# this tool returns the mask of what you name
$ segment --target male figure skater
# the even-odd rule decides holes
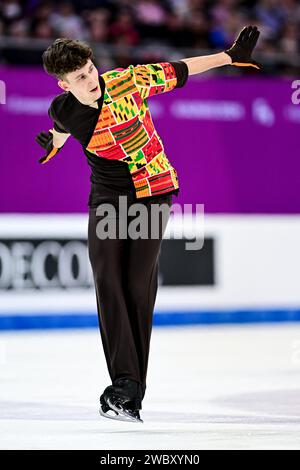
[[[189,75],[201,73],[212,68],[227,65],[261,67],[250,57],[260,34],[255,26],[248,26],[243,29],[230,49],[211,55],[189,58],[174,62],[164,62],[116,68],[99,75],[91,48],[84,42],[61,38],[54,41],[43,54],[44,71],[57,78],[59,87],[65,91],[54,98],[48,112],[54,123],[53,128],[47,132],[41,132],[35,140],[47,151],[38,162],[45,164],[59,152],[70,135],[80,142],[91,169],[91,188],[89,200],[88,250],[94,278],[100,331],[109,374],[112,382],[104,391],[100,398],[100,412],[103,416],[123,420],[142,421],[139,414],[146,389],[146,379],[154,305],[157,291],[158,257],[166,222],[161,226],[158,238],[99,238],[96,231],[97,223],[103,219],[97,210],[102,203],[111,203],[116,209],[116,221],[119,225],[118,196],[126,196],[128,208],[136,202],[142,203],[149,215],[152,204],[172,206],[172,194],[177,194],[179,190],[177,172],[167,158],[162,141],[153,124],[148,104],[148,97],[184,86]]]

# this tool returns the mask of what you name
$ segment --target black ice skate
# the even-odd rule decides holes
[[[124,378],[120,378],[113,382],[113,385],[106,388],[103,393],[104,403],[118,415],[113,419],[120,419],[119,415],[128,421],[139,422],[143,422],[138,411],[142,408],[141,403],[141,386],[133,380]]]
[[[128,418],[122,415],[116,411],[114,410],[105,402],[103,394],[100,397],[100,407],[99,412],[101,416],[111,419],[122,421],[128,421]]]

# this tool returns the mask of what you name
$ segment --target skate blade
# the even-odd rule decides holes
[[[113,410],[115,413],[114,415],[108,414],[111,410],[110,409],[107,413],[103,412],[102,408],[99,409],[99,414],[104,417],[109,419],[121,421],[129,421],[128,418],[127,418],[119,413],[118,411],[118,413],[114,410]]]
[[[134,417],[128,412],[124,408],[120,408],[116,407],[113,403],[112,404],[109,398],[107,400],[107,404],[109,405],[111,409],[127,418],[126,421],[130,422],[143,423],[143,421],[140,417],[139,419]]]

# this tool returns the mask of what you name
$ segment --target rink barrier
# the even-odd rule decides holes
[[[170,327],[196,325],[231,324],[267,323],[290,322],[296,322],[300,321],[300,308],[298,309],[258,310],[211,311],[191,312],[155,312],[153,322],[154,327]],[[21,330],[54,329],[69,329],[98,328],[98,321],[97,314],[87,313],[73,315],[64,313],[60,314],[26,315],[0,315],[0,331]]]
[[[190,285],[165,285],[163,278],[159,288],[155,306],[154,326],[292,321],[300,321],[299,271],[300,259],[299,241],[300,237],[300,216],[276,215],[272,216],[238,215],[205,215],[204,224],[197,224],[198,235],[204,234],[207,257],[200,262],[199,252],[189,253],[190,259],[203,267],[206,277],[210,269],[211,274],[208,279],[198,276],[198,284]],[[51,215],[47,214],[31,215],[10,214],[0,216],[0,329],[71,328],[97,327],[96,301],[91,271],[88,267],[86,243],[88,216],[80,214]],[[52,278],[46,279],[46,255],[49,251],[42,252],[45,243],[53,254],[59,252],[61,280],[54,287]],[[176,247],[176,259],[166,250],[165,262],[171,259],[177,263],[169,266],[187,277],[187,266],[183,259],[179,262],[179,251]],[[78,276],[67,270],[68,264],[65,260],[70,258],[75,253],[80,267]],[[182,223],[175,218],[168,224],[166,233],[181,233]],[[188,217],[183,223],[186,239],[193,234],[193,221]],[[69,250],[62,249],[67,242]]]

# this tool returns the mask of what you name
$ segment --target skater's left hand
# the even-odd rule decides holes
[[[223,51],[230,56],[232,60],[232,65],[239,66],[251,66],[261,70],[261,65],[252,59],[251,55],[259,37],[260,33],[256,26],[248,26],[244,27],[233,44],[230,49]]]

